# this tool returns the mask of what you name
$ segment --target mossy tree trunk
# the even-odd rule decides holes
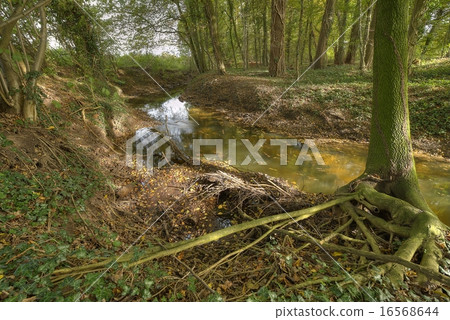
[[[410,134],[408,103],[408,43],[407,39],[408,29],[408,1],[394,0],[380,0],[377,6],[374,51],[373,74],[373,100],[369,152],[366,167],[366,174],[378,176],[393,195],[411,203],[412,205],[425,210],[429,209],[419,190],[413,155]]]
[[[376,9],[376,23],[374,39],[373,83],[373,102],[369,150],[365,172],[360,179],[373,181],[377,190],[396,198],[389,198],[379,193],[368,191],[363,195],[372,204],[383,210],[390,212],[394,223],[411,226],[410,236],[404,241],[395,254],[396,256],[409,261],[419,249],[423,249],[421,264],[426,267],[438,272],[439,268],[439,263],[442,253],[436,242],[442,242],[444,226],[431,211],[423,197],[419,189],[412,148],[410,133],[408,101],[408,2],[403,0],[379,0]],[[388,264],[385,269],[393,283],[399,283],[403,280],[404,266]],[[425,277],[420,277],[419,281],[425,281]]]

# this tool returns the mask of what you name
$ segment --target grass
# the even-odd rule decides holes
[[[121,56],[116,58],[116,63],[119,68],[136,67],[136,60],[140,65],[146,69],[150,69],[156,72],[173,71],[187,71],[191,69],[190,58],[185,56],[180,56],[180,57],[168,54],[158,55],[154,55],[150,54],[142,55],[132,54],[130,59],[130,56]]]
[[[356,66],[343,65],[345,66],[330,66],[321,70],[310,70],[284,95],[284,99],[293,100],[300,98],[309,103],[320,105],[322,109],[332,108],[341,108],[349,111],[352,116],[359,119],[369,121],[371,112],[372,98],[372,71],[361,72]],[[445,138],[450,130],[450,95],[449,91],[450,81],[450,59],[439,59],[425,62],[420,66],[415,67],[412,74],[409,78],[409,102],[411,127],[412,135],[416,137],[427,137],[431,136]],[[230,74],[268,79],[269,75],[266,69],[251,69],[247,71],[231,69]],[[292,84],[296,77],[291,70],[284,78],[270,78],[273,84],[283,90]],[[292,103],[292,107],[301,107],[304,105]]]

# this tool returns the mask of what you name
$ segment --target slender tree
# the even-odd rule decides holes
[[[328,40],[332,27],[333,22],[334,10],[336,0],[327,0],[326,2],[325,9],[322,20],[322,24],[317,47],[315,59],[317,61],[314,66],[315,69],[321,69],[325,67],[327,63],[327,54],[323,52],[325,52],[327,48],[327,44]]]
[[[355,62],[358,49],[359,39],[360,35],[359,30],[360,32],[360,24],[361,22],[359,18],[360,14],[358,3],[354,6],[354,10],[352,20],[354,21],[358,19],[359,20],[355,23],[354,23],[351,30],[349,43],[345,60],[346,65],[347,64],[354,64]],[[357,0],[360,1],[362,0]]]
[[[29,120],[33,121],[37,121],[37,105],[40,100],[37,85],[37,79],[39,75],[44,61],[47,44],[47,19],[45,7],[52,1],[50,0],[28,2],[24,1],[17,1],[10,8],[10,15],[4,19],[0,19],[0,110],[5,111],[11,111]],[[30,25],[29,39],[38,46],[27,48],[25,47],[23,34],[21,30],[20,20],[36,11],[40,12],[38,18],[39,23],[35,25]],[[29,54],[33,56],[33,60],[28,58]],[[40,31],[36,30],[40,27]]]
[[[409,59],[408,64],[408,68],[410,69],[413,62],[415,58],[417,41],[419,40],[419,32],[423,25],[423,21],[424,13],[426,12],[427,2],[426,0],[414,0],[409,26],[408,33],[408,43],[409,47],[408,58]]]
[[[343,8],[336,11],[336,13],[338,24],[339,35],[342,35],[344,33],[347,26],[347,19],[349,8],[349,0],[344,0]],[[341,65],[344,64],[345,60],[345,37],[341,37],[338,41],[337,48],[335,51],[335,59],[334,63],[337,65]]]
[[[303,39],[304,28],[303,28],[304,6],[304,0],[300,0],[300,12],[298,25],[297,38],[296,50],[295,63],[295,68],[297,76],[299,75],[304,49],[304,44],[302,47],[302,42],[304,43]]]
[[[270,76],[275,77],[282,76],[285,72],[285,20],[286,8],[287,0],[272,0],[272,13],[271,17],[272,22],[271,27],[271,44],[270,49],[269,72]]]
[[[368,35],[368,41],[367,41],[365,53],[364,57],[365,61],[365,66],[366,68],[370,68],[372,64],[373,60],[374,42],[375,25],[376,21],[376,16],[377,15],[373,14],[370,25]]]

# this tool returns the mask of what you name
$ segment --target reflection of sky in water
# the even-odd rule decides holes
[[[189,115],[189,107],[186,103],[182,102],[176,97],[158,105],[148,104],[144,107],[148,115],[162,123],[157,129],[162,132],[168,132],[168,135],[172,137],[176,142],[183,144],[181,137],[184,135],[189,135],[193,133],[194,128],[196,125],[194,121],[190,120]]]
[[[219,114],[191,106],[174,98],[163,103],[147,104],[144,108],[150,116],[164,123],[158,130],[166,132],[168,128],[169,135],[192,157],[192,139],[224,139],[224,161],[228,160],[228,139],[237,139],[237,167],[243,170],[256,171],[266,173],[272,176],[281,177],[296,183],[303,191],[312,192],[332,193],[338,188],[344,185],[357,177],[363,172],[367,155],[367,146],[356,143],[339,143],[331,142],[317,146],[326,165],[321,167],[314,161],[306,161],[300,166],[294,165],[300,151],[300,146],[288,146],[288,165],[280,166],[280,146],[270,146],[269,138],[283,138],[275,134],[267,133],[257,130],[240,128],[221,120]],[[431,157],[417,156],[416,162],[421,188],[432,209],[442,215],[450,215],[450,164]],[[259,152],[268,165],[260,166],[254,160],[247,166],[239,166],[249,153],[240,139],[249,139],[253,145],[260,139],[267,139]],[[215,153],[215,147],[201,147],[202,154]],[[200,125],[191,120],[189,116],[193,117]]]

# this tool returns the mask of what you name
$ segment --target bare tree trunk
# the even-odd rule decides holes
[[[249,54],[248,27],[248,6],[247,2],[245,2],[243,12],[243,43],[242,47],[243,57],[244,70],[247,70],[249,66],[249,57],[248,59]]]
[[[371,67],[373,62],[374,44],[374,38],[376,19],[376,15],[372,13],[372,18],[369,29],[368,35],[368,39],[365,52],[365,64],[366,68],[370,68]]]
[[[338,10],[336,16],[337,14],[338,25],[339,35],[341,35],[345,32],[347,25],[347,21],[349,6],[349,0],[345,0],[344,4],[344,8],[342,10]],[[338,40],[337,49],[335,53],[335,62],[334,60],[335,65],[343,65],[345,61],[345,37],[342,37]]]
[[[286,47],[285,52],[286,60],[286,68],[289,69],[291,65],[290,63],[291,61],[291,56],[292,38],[292,34],[294,26],[294,23],[292,17],[292,13],[288,15],[286,26],[286,33],[285,31],[286,37],[286,42],[285,40]]]
[[[31,71],[34,74],[30,74],[30,78],[27,84],[27,94],[25,97],[23,108],[23,114],[24,118],[33,121],[37,121],[37,114],[36,105],[37,103],[35,99],[36,95],[36,91],[37,77],[42,67],[45,58],[45,54],[47,46],[47,23],[45,9],[42,7],[40,7],[40,23],[41,27],[40,38],[40,45],[37,52],[35,59],[34,64]]]
[[[322,20],[322,24],[316,52],[315,60],[317,60],[314,66],[315,69],[321,69],[325,67],[327,63],[327,54],[323,52],[325,52],[327,48],[327,44],[330,33],[332,28],[334,11],[336,0],[327,0],[324,14]]]
[[[23,97],[20,90],[21,84],[20,78],[13,66],[13,60],[9,51],[8,52],[14,29],[17,23],[18,19],[11,22],[10,19],[9,19],[1,24],[0,33],[1,37],[0,42],[0,64],[2,67],[0,70],[4,75],[3,80],[6,84],[7,88],[6,92],[2,92],[2,98],[8,107],[12,108],[16,114],[21,114],[21,111],[23,103]],[[24,3],[23,3],[16,6],[11,16],[12,17],[18,17],[24,9]],[[11,94],[11,99],[8,99],[8,94]]]
[[[313,53],[312,55],[313,49],[313,45],[315,48],[315,37],[314,30],[311,18],[309,21],[308,27],[309,25],[309,39],[308,44],[309,62],[312,63],[313,61]]]
[[[202,0],[203,4],[204,4],[205,14],[207,18],[210,34],[211,41],[215,58],[216,65],[219,73],[222,74],[226,74],[225,64],[224,63],[222,51],[220,45],[219,37],[217,27],[217,18],[214,6],[211,0]]]
[[[366,15],[366,24],[363,32],[362,27],[361,29],[362,24],[360,22],[360,70],[365,70],[366,68],[365,59],[366,47],[369,40],[370,27],[373,14],[372,15],[373,10],[374,9],[370,8],[366,11],[365,17]],[[361,16],[363,12],[362,11],[362,4],[359,0],[360,16]]]
[[[410,73],[412,64],[415,58],[416,50],[416,45],[418,41],[419,37],[419,31],[423,25],[423,21],[424,13],[426,12],[427,2],[426,0],[415,0],[414,2],[408,30],[408,69]]]
[[[297,36],[298,36],[296,48],[295,67],[297,77],[298,76],[300,72],[300,66],[301,56],[303,56],[303,50],[304,46],[301,47],[301,45],[303,34],[303,26],[304,6],[304,0],[300,0],[300,14],[299,19],[298,32]]]
[[[270,56],[269,69],[269,73],[271,77],[276,77],[284,75],[286,67],[285,64],[285,17],[287,0],[272,0],[272,10],[271,39]]]
[[[356,5],[354,11],[353,16],[353,20],[359,19],[357,20],[359,21],[355,23],[352,28],[351,31],[349,44],[345,61],[346,64],[354,64],[355,62],[358,49],[359,37],[360,37],[359,32],[360,27],[359,10],[358,5]]]
[[[267,17],[267,1],[265,0],[264,3],[263,25],[263,59],[263,64],[264,66],[268,66],[269,61],[268,46],[268,36]]]

